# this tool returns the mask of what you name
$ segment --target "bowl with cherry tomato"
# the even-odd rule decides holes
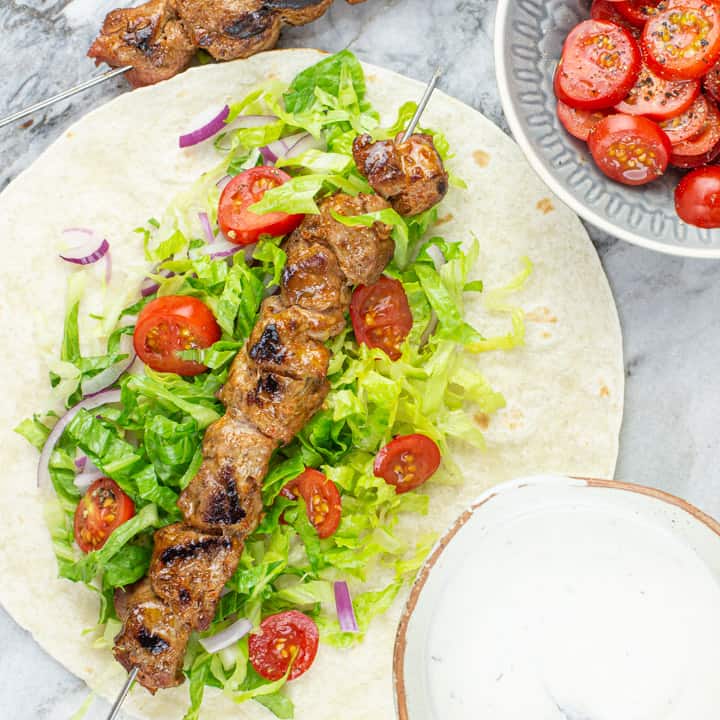
[[[559,198],[589,222],[608,233],[632,243],[671,254],[700,257],[720,257],[720,0],[526,0],[522,3],[499,0],[495,45],[498,83],[505,113],[512,133],[534,169]]]

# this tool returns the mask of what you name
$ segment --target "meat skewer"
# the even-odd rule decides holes
[[[236,357],[219,398],[226,406],[226,415],[207,429],[203,443],[203,464],[177,502],[186,522],[167,526],[156,532],[149,576],[115,595],[115,607],[124,627],[115,639],[115,658],[129,671],[128,679],[108,719],[113,719],[135,678],[151,692],[180,684],[185,651],[191,632],[205,630],[213,619],[221,592],[236,570],[246,537],[256,529],[262,514],[261,488],[272,452],[281,444],[287,444],[320,407],[329,390],[327,372],[330,355],[323,342],[343,331],[353,285],[376,283],[395,251],[390,227],[378,221],[370,227],[348,227],[334,219],[333,214],[352,216],[383,210],[391,204],[379,195],[349,196],[340,192],[319,202],[320,215],[309,215],[283,244],[287,257],[279,294],[265,299],[247,344]],[[422,196],[429,205],[418,212],[431,208],[438,197],[424,192]],[[427,175],[436,173],[433,157]],[[429,92],[438,79],[434,76]]]

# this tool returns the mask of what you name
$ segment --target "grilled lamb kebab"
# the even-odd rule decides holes
[[[197,49],[206,49],[217,61],[245,58],[276,46],[283,25],[295,26],[310,23],[325,13],[334,0],[151,0],[137,7],[112,10],[106,17],[100,33],[88,51],[88,56],[113,67],[133,66],[126,76],[135,88],[170,78],[188,67]],[[365,0],[346,0],[353,5]]]
[[[244,349],[236,357],[220,397],[226,407],[226,415],[207,429],[203,444],[203,465],[178,502],[186,521],[157,530],[149,577],[116,595],[115,604],[124,626],[115,641],[115,658],[128,670],[138,667],[137,681],[151,691],[181,684],[184,654],[191,632],[205,630],[214,617],[220,594],[237,567],[245,538],[258,526],[262,511],[261,487],[272,452],[280,444],[288,443],[320,408],[329,390],[327,371],[330,354],[322,342],[343,331],[353,284],[376,282],[392,256],[394,248],[390,227],[379,222],[370,227],[349,228],[333,219],[331,212],[352,216],[389,208],[389,203],[377,195],[352,197],[338,193],[320,203],[320,215],[308,216],[284,244],[287,260],[279,295],[264,300],[259,319]]]

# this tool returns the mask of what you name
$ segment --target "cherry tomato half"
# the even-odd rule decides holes
[[[618,112],[633,115],[643,115],[654,120],[664,120],[681,114],[690,107],[698,96],[700,91],[700,82],[696,80],[677,81],[667,80],[659,77],[644,65],[636,82],[626,98],[614,107]]]
[[[392,361],[397,361],[401,356],[400,346],[410,333],[413,325],[413,320],[406,293],[400,281],[383,276],[372,286],[359,285],[354,291],[351,302],[350,315],[356,340],[370,347],[382,349]]]
[[[146,305],[139,315],[134,334],[134,347],[142,361],[156,371],[174,373],[184,376],[193,376],[204,372],[207,368],[199,363],[180,358],[177,353],[181,351],[210,347],[221,338],[221,331],[210,309],[198,299],[190,296],[166,296],[157,298]]]
[[[589,135],[592,130],[602,119],[608,115],[608,110],[603,110],[591,111],[575,109],[564,103],[560,100],[558,100],[557,114],[562,124],[569,133],[580,140],[587,141]]]
[[[374,462],[374,475],[382,478],[388,483],[396,487],[396,493],[401,494],[416,489],[431,477],[437,470],[441,461],[440,451],[436,443],[430,438],[420,433],[397,437],[379,451]]]
[[[640,33],[639,29],[625,18],[619,11],[617,7],[619,0],[593,0],[590,13],[592,19],[609,21],[626,29],[635,37],[639,37]]]
[[[720,66],[716,65],[707,73],[704,79],[704,89],[709,94],[710,98],[716,102],[720,102]]]
[[[291,180],[288,174],[274,167],[255,167],[241,173],[232,179],[223,190],[219,201],[218,222],[222,231],[231,242],[241,245],[248,245],[254,243],[263,235],[278,237],[288,234],[298,227],[304,216],[300,214],[290,214],[275,212],[260,215],[248,210],[250,206],[260,201],[266,192]]]
[[[135,507],[133,502],[114,481],[108,478],[100,478],[91,485],[77,506],[74,518],[74,531],[75,541],[83,552],[88,553],[101,548],[114,530],[135,515]]]
[[[285,486],[282,491],[283,496],[296,500],[298,493],[305,502],[308,519],[317,531],[319,537],[324,539],[334,534],[339,525],[342,512],[341,496],[334,482],[318,470],[307,468],[304,472]]]
[[[298,611],[291,610],[264,618],[256,632],[249,635],[249,660],[256,671],[266,680],[277,681],[285,675],[291,662],[293,663],[288,679],[293,680],[305,673],[313,663],[318,650],[319,634],[317,626],[311,618]]]
[[[706,74],[720,57],[720,6],[706,0],[704,3],[689,2],[670,6],[660,10],[649,19],[643,30],[642,43],[646,62],[654,72],[664,78],[677,80],[699,78]]]
[[[660,127],[665,132],[673,146],[689,139],[701,132],[704,128],[708,117],[709,109],[709,104],[704,95],[699,95],[691,107],[682,114],[664,121],[660,123]]]
[[[678,216],[687,223],[703,228],[720,228],[720,167],[712,166],[697,169],[687,175],[682,179],[675,192],[675,205]]]
[[[599,20],[586,20],[575,27],[568,36],[564,44],[562,56],[555,75],[554,83],[556,96],[570,106],[581,109],[594,110],[612,107],[624,99],[636,82],[641,66],[641,55],[636,41],[625,28],[610,22]]]
[[[720,112],[714,103],[710,101],[708,105],[708,111],[703,128],[699,133],[684,141],[673,145],[670,161],[673,165],[683,168],[692,168],[699,167],[713,161],[720,153]]]
[[[589,148],[599,169],[612,179],[627,185],[644,185],[663,175],[668,165],[671,152],[671,144],[664,132],[652,121],[640,116],[620,115],[611,115],[600,122],[591,133],[588,140]]]
[[[646,22],[658,12],[658,6],[663,0],[622,0],[616,3],[617,8],[621,15],[634,25],[638,27],[644,26]]]

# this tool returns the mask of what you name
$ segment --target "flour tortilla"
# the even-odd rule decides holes
[[[56,256],[61,230],[73,226],[93,227],[112,242],[116,284],[128,281],[121,268],[139,263],[139,240],[132,230],[163,210],[172,196],[218,162],[210,142],[181,152],[176,137],[191,128],[198,113],[242,97],[256,84],[271,77],[287,81],[323,56],[313,49],[269,52],[247,60],[192,69],[172,80],[119,97],[80,120],[0,196],[0,242],[4,247],[0,279],[0,327],[3,349],[0,397],[0,507],[4,508],[0,536],[0,602],[43,648],[105,697],[114,697],[124,677],[108,650],[92,649],[92,638],[81,633],[97,621],[97,598],[83,586],[56,578],[56,565],[42,513],[42,497],[35,487],[37,453],[11,429],[22,419],[54,404],[47,389],[47,357],[59,350],[67,270]],[[457,155],[449,167],[468,182],[468,192],[452,189],[441,211],[443,235],[450,240],[469,240],[473,232],[481,243],[481,258],[475,273],[491,287],[503,284],[521,269],[520,257],[529,255],[536,269],[517,299],[527,312],[527,346],[511,352],[478,355],[477,362],[496,389],[504,393],[509,405],[488,423],[486,453],[457,450],[456,459],[466,473],[463,487],[427,487],[432,499],[430,516],[417,522],[425,529],[443,530],[483,489],[512,477],[551,472],[601,477],[613,476],[622,412],[624,382],[621,335],[616,309],[597,255],[578,219],[549,193],[529,168],[515,144],[479,113],[438,91],[431,102],[423,122],[446,132]],[[385,616],[376,620],[362,645],[346,651],[322,646],[312,671],[287,687],[300,720],[390,720],[394,717],[391,665],[394,634],[405,594]],[[423,84],[367,64],[369,97],[389,122],[400,104],[420,96]],[[136,717],[162,719],[181,718],[188,700],[187,685],[152,697],[140,687],[133,690],[125,708]],[[216,691],[208,690],[203,709],[204,718],[238,717],[267,720],[272,716],[255,702],[238,708]],[[479,301],[471,310],[471,320],[488,335],[509,330],[509,318],[487,314]]]

